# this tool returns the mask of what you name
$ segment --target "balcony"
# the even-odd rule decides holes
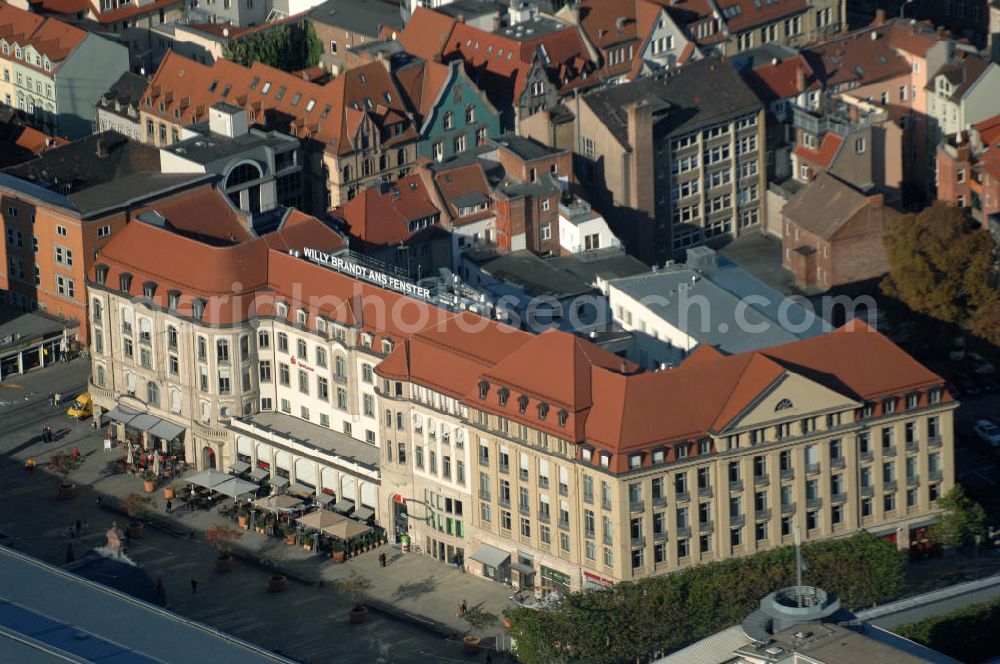
[[[705,533],[711,533],[714,529],[714,524],[710,521],[707,521],[699,523],[699,532],[704,534]]]
[[[929,480],[934,481],[939,481],[943,479],[943,470],[933,470],[928,472]]]
[[[937,448],[941,447],[942,443],[942,438],[938,435],[933,435],[928,438],[928,446],[931,448]]]
[[[509,464],[500,464],[499,469],[500,472],[504,474],[509,474],[509,470],[510,470]]]
[[[822,498],[817,497],[813,498],[806,498],[806,505],[808,509],[817,509],[821,507],[823,503]]]
[[[558,490],[559,494],[563,496],[567,496],[569,492],[568,489],[568,485],[560,482]]]
[[[699,487],[698,492],[699,497],[704,498],[710,498],[714,495],[712,489],[709,485],[705,487]]]
[[[558,524],[558,528],[562,530],[568,531],[570,529],[570,525],[568,520],[559,519]]]
[[[819,463],[806,464],[806,473],[810,475],[819,474],[821,467]]]
[[[652,499],[652,503],[654,507],[665,507],[667,504],[667,500],[665,496],[654,496]]]
[[[769,485],[769,475],[765,473],[754,477],[754,483],[755,487],[763,487]]]
[[[485,491],[481,490],[479,492],[479,498],[482,500],[489,501],[491,500],[491,496],[489,491]]]
[[[889,492],[893,492],[897,490],[897,481],[888,481],[883,483],[883,487],[885,491]]]
[[[831,496],[831,504],[841,504],[846,502],[848,498],[846,493],[840,492],[842,493],[836,493]]]
[[[745,517],[741,514],[731,514],[729,520],[730,526],[735,527],[743,526],[745,522]]]
[[[789,503],[785,503],[781,505],[781,514],[791,514],[795,512],[796,508],[796,504],[793,502]]]
[[[771,518],[771,511],[768,507],[764,509],[758,510],[755,511],[755,521],[765,521]]]
[[[872,497],[874,494],[874,487],[870,486],[861,486],[860,492],[862,497]]]
[[[666,532],[661,531],[659,532],[654,532],[653,537],[654,542],[663,542],[667,541],[667,536]]]
[[[539,488],[544,489],[548,489],[549,487],[549,479],[546,477],[539,477]]]
[[[676,502],[690,502],[690,495],[686,492],[678,492],[676,495]]]
[[[526,516],[530,516],[530,506],[525,504],[520,504],[518,510],[521,515]]]
[[[644,501],[638,501],[630,502],[630,512],[642,512],[645,510]]]
[[[683,526],[677,526],[676,530],[677,532],[678,538],[689,538],[691,535],[691,528],[687,524]]]
[[[830,460],[831,468],[837,469],[841,469],[845,467],[846,461],[844,457],[837,457]]]
[[[907,477],[906,482],[907,486],[910,487],[916,486],[920,484],[920,479],[919,475],[913,475]]]
[[[919,440],[910,440],[905,442],[905,447],[906,451],[911,452],[915,452],[919,450]]]
[[[547,512],[539,512],[537,517],[540,523],[547,524],[550,522],[550,514]]]
[[[730,492],[741,492],[743,489],[743,485],[742,481],[739,480],[735,481],[729,481],[729,488]]]
[[[479,464],[484,467],[489,467],[489,459],[488,457],[480,456],[479,459]]]
[[[606,546],[612,546],[613,544],[613,538],[609,534],[605,534],[602,538],[602,543]]]
[[[883,457],[893,457],[897,455],[897,451],[895,446],[883,446],[882,453]]]
[[[793,469],[780,470],[780,479],[783,481],[789,481],[794,479],[795,474]]]
[[[863,461],[871,461],[873,458],[873,452],[869,450],[867,451],[863,451],[859,453],[860,459]]]
[[[645,541],[644,537],[640,536],[641,537],[631,537],[631,548],[643,548],[645,545]]]
[[[584,503],[589,504],[593,504],[594,502],[594,497],[592,493],[585,493],[583,497],[583,499]]]
[[[501,507],[507,508],[509,509],[511,504],[509,498],[505,499],[506,498],[500,498],[498,502]]]
[[[529,478],[529,474],[527,470],[525,469],[520,469],[519,472],[519,479],[523,482],[528,482]]]
[[[602,509],[607,510],[612,510],[612,503],[609,501],[602,501]]]

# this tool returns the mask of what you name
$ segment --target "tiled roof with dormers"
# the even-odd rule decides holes
[[[6,3],[0,2],[0,43],[6,44],[8,51],[2,58],[11,60],[50,76],[87,36],[87,32],[55,18],[39,16],[30,12],[19,9]],[[20,47],[22,51],[21,59],[17,59],[15,47]],[[37,62],[29,56],[29,51],[34,51],[38,56]]]
[[[147,87],[141,109],[174,124],[186,125],[207,119],[209,106],[218,102],[225,102],[247,110],[251,123],[264,123],[267,117],[288,119],[287,131],[301,138],[311,138],[325,144],[328,150],[340,154],[352,153],[357,148],[362,121],[369,117],[379,129],[392,125],[401,125],[399,132],[391,132],[390,142],[404,142],[417,137],[406,107],[390,75],[382,63],[376,62],[348,70],[326,85],[319,85],[258,62],[247,68],[220,58],[212,65],[200,64],[169,51]]]

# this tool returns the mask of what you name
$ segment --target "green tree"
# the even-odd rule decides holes
[[[316,34],[311,22],[305,20],[294,24],[287,24],[261,32],[256,32],[233,41],[224,51],[224,56],[235,63],[248,67],[256,61],[291,73],[318,64],[323,50],[322,44]]]
[[[938,506],[946,510],[935,525],[931,529],[931,537],[946,546],[959,546],[974,543],[977,535],[985,538],[986,530],[986,513],[982,506],[964,494],[964,490],[961,485],[956,484],[948,493],[938,499]]]
[[[885,293],[898,299],[912,310],[946,322],[966,326],[980,315],[979,308],[990,307],[996,295],[989,286],[992,258],[992,244],[987,231],[974,227],[962,210],[937,202],[918,213],[903,215],[893,220],[890,233],[885,239],[890,272],[881,284]]]

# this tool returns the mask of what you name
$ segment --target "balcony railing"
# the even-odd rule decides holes
[[[934,481],[938,481],[942,480],[943,476],[943,470],[933,470],[928,472],[929,480]]]
[[[807,498],[806,501],[807,508],[812,509],[816,509],[822,507],[823,502],[821,498],[817,497],[815,498]]]
[[[641,537],[631,537],[631,544],[632,548],[641,548],[645,546],[645,541],[644,537],[640,536]]]
[[[685,492],[680,492],[676,494],[676,502],[687,502],[691,499],[689,493]]]
[[[781,505],[781,510],[782,514],[791,514],[795,512],[796,508],[796,504],[793,502],[789,503],[785,503]]]
[[[652,498],[652,503],[654,507],[663,507],[667,505],[667,500],[665,496],[657,496]]]
[[[906,482],[908,487],[916,486],[920,484],[920,479],[919,475],[912,475],[907,477]]]
[[[848,497],[846,493],[840,492],[841,493],[836,493],[831,496],[831,504],[838,504],[845,503]]]
[[[691,536],[691,528],[687,524],[683,526],[677,526],[676,530],[679,538],[687,538]]]
[[[811,475],[819,473],[821,467],[819,463],[806,464],[806,470],[807,474]]]
[[[793,480],[795,476],[794,469],[788,469],[780,471],[780,478],[784,481]]]
[[[732,514],[729,519],[730,523],[730,526],[737,527],[744,525],[745,521],[744,515],[740,514]]]
[[[860,490],[862,497],[872,497],[874,494],[874,487],[870,486],[862,486]]]
[[[883,457],[893,457],[897,455],[897,451],[895,446],[883,446],[882,453]]]
[[[940,435],[936,435],[928,437],[928,446],[932,448],[939,448],[942,444],[942,439]]]
[[[704,487],[699,487],[698,492],[699,497],[704,498],[711,498],[713,495],[713,489],[709,486]]]
[[[919,441],[914,439],[915,440],[910,440],[905,442],[905,447],[906,451],[910,452],[914,452],[919,450]]]
[[[630,502],[630,512],[643,512],[645,509],[644,502],[640,500],[641,501],[636,501]]]
[[[755,521],[763,521],[767,520],[771,518],[771,511],[768,507],[764,509],[755,511]]]
[[[699,523],[699,531],[702,533],[708,533],[713,532],[714,526],[712,521],[705,521]]]
[[[883,487],[885,491],[890,492],[897,490],[897,481],[888,481],[883,483]]]
[[[730,481],[729,486],[730,492],[739,492],[743,490],[743,483],[739,479],[735,481]]]
[[[860,452],[859,456],[862,461],[871,461],[873,458],[873,452],[869,450]]]
[[[769,485],[769,476],[765,473],[754,477],[754,485],[757,487],[761,487]]]
[[[841,469],[845,467],[846,461],[844,457],[836,457],[831,459],[831,467],[835,469]]]

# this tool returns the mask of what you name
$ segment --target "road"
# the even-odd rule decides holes
[[[880,627],[889,629],[928,618],[946,614],[973,604],[987,602],[1000,597],[1000,575],[989,578],[960,584],[936,591],[859,613],[858,617]]]
[[[464,656],[461,645],[410,623],[370,611],[370,621],[357,626],[347,623],[350,601],[329,587],[291,583],[284,593],[268,593],[265,587],[269,573],[255,565],[238,562],[232,572],[220,575],[214,571],[215,550],[199,539],[182,539],[149,528],[145,537],[132,543],[128,552],[156,578],[163,578],[170,610],[303,662],[345,664],[455,662],[484,661],[485,653]],[[104,541],[103,534],[119,516],[100,507],[89,482],[107,474],[110,458],[101,451],[99,437],[86,422],[77,422],[64,415],[66,405],[54,410],[48,403],[49,390],[63,392],[69,399],[84,388],[87,366],[81,361],[49,368],[0,384],[0,533],[18,549],[57,565],[65,563],[67,546],[71,544],[77,557]],[[22,464],[30,457],[42,464],[55,450],[69,450],[77,446],[89,459],[78,475],[79,495],[70,501],[56,499],[57,479],[42,470],[27,474]],[[62,532],[78,518],[90,524],[89,534],[70,540]],[[43,444],[39,432],[48,423],[58,437],[55,443]],[[190,579],[198,580],[198,594],[190,592]]]

